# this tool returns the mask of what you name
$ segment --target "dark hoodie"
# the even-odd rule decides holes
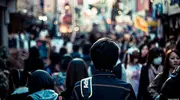
[[[57,100],[58,96],[58,94],[54,92],[53,87],[53,81],[50,75],[46,72],[42,70],[38,70],[34,72],[33,72],[29,82],[29,90],[31,94],[28,96],[34,100]]]

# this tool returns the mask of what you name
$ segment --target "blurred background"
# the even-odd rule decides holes
[[[27,50],[31,47],[37,45],[37,40],[41,40],[49,38],[52,39],[56,39],[51,43],[54,44],[58,43],[56,40],[62,37],[64,41],[69,39],[72,43],[76,40],[77,36],[89,37],[93,31],[96,31],[96,37],[115,35],[121,37],[125,34],[135,35],[136,37],[150,36],[150,38],[155,38],[157,37],[163,41],[169,40],[170,35],[177,37],[179,33],[180,19],[180,10],[178,0],[0,0],[0,45],[4,45],[10,48],[23,48]]]

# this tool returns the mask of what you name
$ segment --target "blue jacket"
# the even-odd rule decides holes
[[[32,100],[57,100],[58,98],[58,94],[54,92],[56,91],[52,90],[41,90],[43,91],[39,91],[34,93],[28,96],[32,98]]]
[[[96,71],[92,78],[92,96],[88,99],[91,100],[136,100],[136,98],[133,90],[131,85],[130,84],[120,80],[121,79],[116,78],[114,74],[113,73],[108,71],[104,72],[100,71]],[[70,100],[83,100],[80,87],[80,82],[77,82],[75,86]]]

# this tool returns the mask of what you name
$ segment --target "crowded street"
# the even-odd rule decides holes
[[[0,0],[0,100],[180,100],[180,0]]]

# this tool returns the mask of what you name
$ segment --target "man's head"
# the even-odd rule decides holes
[[[117,61],[119,54],[119,49],[116,43],[110,39],[108,38],[102,38],[100,39],[94,43],[90,50],[90,52],[91,58],[96,69],[99,69],[112,70],[112,69],[115,65]]]

